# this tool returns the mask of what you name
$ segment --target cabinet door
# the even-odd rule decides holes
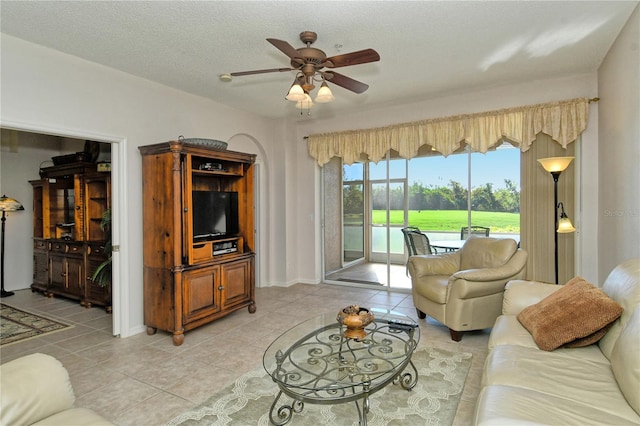
[[[55,293],[59,293],[80,298],[83,296],[84,281],[84,263],[82,258],[67,257],[55,254],[49,255],[49,289]]]
[[[221,311],[220,300],[220,267],[216,265],[211,267],[185,272],[183,275],[183,314],[184,324]]]
[[[45,229],[43,234],[44,238],[48,238],[77,240],[74,234],[76,226],[82,223],[76,215],[76,205],[77,195],[74,189],[74,180],[69,178],[57,178],[49,181],[44,187],[46,194],[42,195],[48,199],[44,203],[44,215],[48,217],[44,219],[45,224],[48,224],[49,229]]]
[[[251,259],[242,260],[221,264],[222,303],[222,308],[226,309],[240,303],[245,302],[251,298]]]
[[[66,281],[67,290],[70,295],[76,296],[82,300],[84,297],[84,283],[85,279],[83,271],[84,269],[84,262],[83,258],[70,257],[66,259]]]
[[[67,257],[63,255],[51,254],[49,257],[49,290],[53,292],[75,297],[82,298],[84,286],[84,276],[83,272],[84,266],[83,258]]]
[[[55,291],[65,291],[67,286],[66,273],[66,263],[65,259],[63,255],[50,254],[49,259],[49,286],[50,290]]]

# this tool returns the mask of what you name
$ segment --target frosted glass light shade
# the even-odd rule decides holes
[[[301,100],[296,103],[296,107],[300,109],[309,109],[313,106],[313,102],[311,98],[308,94],[305,93],[304,96],[305,96],[304,100]]]
[[[547,172],[553,173],[554,172],[560,172],[564,171],[575,157],[550,157],[548,158],[543,158],[537,160]]]
[[[325,103],[330,102],[334,100],[334,97],[331,91],[326,82],[323,82],[321,86],[315,99],[316,102],[321,103]]]
[[[571,233],[576,231],[575,227],[572,224],[569,218],[565,216],[559,219],[558,224],[557,232],[560,233]]]
[[[302,88],[300,84],[294,84],[290,89],[286,97],[286,99],[291,101],[298,102],[305,100],[306,95]]]

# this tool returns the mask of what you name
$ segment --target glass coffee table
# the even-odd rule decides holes
[[[400,385],[409,391],[417,384],[418,373],[410,359],[418,343],[420,334],[417,322],[403,314],[383,309],[371,308],[375,320],[365,328],[367,335],[361,339],[350,339],[343,336],[346,328],[336,321],[337,314],[325,314],[306,321],[285,332],[270,345],[263,357],[264,368],[280,389],[270,409],[270,422],[275,425],[283,425],[289,422],[294,414],[302,411],[305,403],[324,404],[355,403],[361,425],[366,425],[370,396],[391,383]],[[286,403],[286,397],[292,398],[292,402]]]

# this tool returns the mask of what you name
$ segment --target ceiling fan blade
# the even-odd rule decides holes
[[[293,68],[273,68],[275,69],[271,69],[255,70],[251,71],[235,72],[229,74],[232,76],[241,76],[258,74],[276,72],[285,72],[290,71],[295,69]]]
[[[324,73],[326,80],[332,83],[354,92],[360,94],[366,91],[369,87],[369,85],[358,81],[351,78],[335,72],[332,71]]]
[[[333,56],[326,59],[328,63],[325,65],[329,68],[332,68],[348,66],[379,61],[380,57],[378,53],[373,49],[367,49],[363,50],[350,53]]]
[[[298,51],[286,41],[276,39],[272,38],[265,39],[289,57],[293,60],[295,60],[301,63],[304,63],[304,59]]]

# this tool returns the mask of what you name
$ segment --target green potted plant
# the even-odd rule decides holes
[[[111,284],[112,276],[112,253],[111,230],[111,209],[106,209],[103,214],[100,225],[101,228],[105,233],[107,237],[105,241],[104,252],[107,257],[96,269],[90,279],[96,284],[102,287],[104,287]]]

